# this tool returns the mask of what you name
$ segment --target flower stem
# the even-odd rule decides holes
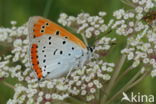
[[[137,80],[131,84],[127,87],[127,90],[132,88],[132,87],[136,85],[141,81],[149,74],[150,74],[151,71],[148,71],[146,72]]]
[[[68,99],[71,103],[72,104],[89,104],[87,103],[86,103],[77,99],[73,97],[69,97]]]
[[[7,81],[2,81],[3,84],[8,87],[12,89],[16,88],[12,85],[6,82]]]
[[[44,17],[48,17],[48,16],[52,2],[54,0],[47,0],[46,4],[43,15]]]
[[[122,55],[122,56],[118,64],[117,65],[112,77],[111,80],[106,89],[105,95],[104,95],[102,100],[101,103],[102,104],[104,104],[106,102],[107,98],[108,95],[113,87],[116,80],[119,74],[119,72],[120,72],[123,65],[125,61],[126,57],[126,55]]]
[[[117,79],[115,83],[119,83],[117,82],[122,78],[124,78],[122,77],[126,75],[126,74],[132,70],[132,66],[131,66],[127,68]]]
[[[126,85],[117,92],[113,97],[111,97],[111,99],[109,99],[106,103],[107,104],[111,103],[113,100],[121,94],[123,91],[126,91],[128,90],[134,86],[138,83],[147,75],[144,75],[137,80],[136,80],[140,76],[141,72],[139,70],[134,76]],[[136,82],[138,82],[136,83]],[[136,80],[136,81],[135,80]],[[135,82],[134,81],[135,81]],[[135,84],[134,83],[135,83]]]

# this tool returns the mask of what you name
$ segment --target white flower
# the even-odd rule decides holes
[[[131,52],[130,54],[129,52],[128,59],[128,60],[132,60],[134,56],[133,52]]]
[[[154,77],[156,76],[156,69],[154,69],[153,71],[152,69],[151,76]]]

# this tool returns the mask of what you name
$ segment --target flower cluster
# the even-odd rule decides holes
[[[134,11],[127,11],[123,9],[120,9],[114,12],[113,16],[118,20],[116,21],[115,22],[112,27],[114,29],[116,29],[116,33],[120,35],[126,36],[130,36],[131,34],[135,34],[145,29],[146,26],[147,25],[143,24],[142,19],[146,13],[148,13],[151,9],[152,8],[154,7],[154,3],[150,0],[134,0],[130,1],[135,9]]]
[[[29,104],[34,102],[38,104],[40,103],[44,103],[48,104],[51,102],[60,102],[65,99],[68,98],[72,97],[85,96],[81,99],[88,101],[91,101],[95,99],[95,94],[97,90],[103,87],[105,82],[107,82],[111,78],[110,74],[113,70],[115,65],[112,63],[108,63],[98,59],[100,57],[93,57],[89,63],[85,65],[82,69],[76,69],[72,72],[71,73],[67,79],[66,80],[66,76],[56,79],[37,81],[37,79],[35,79],[34,74],[29,61],[29,54],[28,50],[29,44],[27,28],[27,24],[24,25],[20,27],[16,27],[16,23],[14,20],[12,23],[11,21],[12,27],[10,28],[0,28],[0,35],[5,37],[6,38],[1,38],[1,42],[5,42],[6,48],[9,47],[9,53],[5,53],[1,58],[0,65],[0,78],[3,78],[4,81],[7,77],[11,76],[10,77],[18,79],[18,83],[14,85],[14,89],[15,91],[14,95],[12,99],[9,99],[8,104],[25,103]],[[115,41],[115,38],[104,37],[95,41],[95,51],[105,50],[109,50],[111,46],[111,43]],[[102,16],[106,15],[102,12],[98,13]],[[77,22],[80,18],[78,16],[76,20]],[[81,13],[81,15],[86,15],[86,13]],[[103,18],[98,17],[98,21],[99,20]],[[93,23],[92,26],[94,26]]]
[[[130,66],[133,68],[137,68],[140,64],[142,68],[141,72],[142,71],[143,73],[145,69],[149,69],[147,70],[153,69],[151,72],[152,77],[156,76],[155,71],[156,67],[155,52],[155,34],[156,36],[155,29],[155,25],[150,26],[148,25],[152,25],[145,20],[144,21],[144,16],[146,16],[154,6],[154,2],[153,2],[150,0],[132,0],[131,2],[133,6],[134,8],[135,6],[135,11],[127,11],[123,9],[121,9],[117,11],[114,12],[114,16],[115,16],[117,20],[113,26],[112,27],[112,28],[116,28],[116,32],[119,36],[120,35],[128,36],[127,41],[127,47],[121,51],[122,54],[126,54],[128,61],[133,60],[133,64]],[[152,19],[151,21],[153,21]]]
[[[105,12],[99,12],[99,15],[97,16],[90,16],[90,14],[86,13],[81,13],[76,17],[72,16],[68,16],[68,15],[64,13],[60,14],[60,18],[59,18],[58,22],[64,26],[66,26],[71,27],[74,31],[75,29],[77,33],[83,34],[87,37],[85,38],[92,38],[90,37],[100,35],[101,31],[102,33],[108,31],[109,27],[112,25],[113,21],[112,19],[108,24],[106,24],[104,23],[104,19],[103,19],[106,14]]]
[[[114,37],[117,35],[121,35],[121,37],[125,37],[126,41],[126,48],[121,50],[122,55],[127,55],[127,61],[133,62],[131,66],[134,69],[140,65],[143,73],[145,69],[151,70],[151,74],[153,77],[156,76],[156,31],[154,31],[154,27],[150,27],[148,23],[142,19],[154,6],[154,3],[150,0],[130,0],[131,6],[135,9],[132,11],[121,9],[117,10],[113,13],[114,19],[110,19],[106,25],[104,18],[106,16],[106,12],[101,12],[96,16],[92,16],[87,13],[81,13],[76,17],[68,15],[64,13],[60,14],[60,18],[58,20],[59,23],[72,29],[76,32],[83,35],[85,39],[91,41],[94,48],[94,52],[90,61],[84,65],[82,69],[76,69],[72,71],[68,77],[64,76],[60,78],[54,79],[44,79],[39,81],[34,77],[34,73],[31,67],[29,60],[30,55],[28,51],[29,45],[28,35],[27,24],[16,28],[16,21],[11,21],[12,27],[8,28],[0,27],[0,41],[4,46],[7,50],[0,58],[0,80],[4,80],[9,77],[14,78],[19,80],[14,86],[15,94],[14,92],[13,98],[8,100],[7,104],[17,104],[21,103],[32,104],[30,103],[41,104],[59,103],[63,103],[67,99],[78,99],[90,103],[96,99],[96,95],[99,89],[104,89],[106,83],[112,78],[111,74],[114,69],[117,65],[113,63],[104,61],[104,59],[114,43],[118,45],[118,38],[113,38],[107,34],[108,32],[115,31],[115,33],[113,33]]]
[[[155,54],[156,48],[155,50],[156,46],[156,33],[150,30],[148,26],[142,33],[137,36],[137,38],[129,38],[128,42],[129,46],[129,47],[122,50],[122,53],[127,55],[127,59],[129,60],[133,60],[133,62],[132,67],[134,68],[140,65],[141,64],[143,68],[143,69],[147,69],[150,70],[147,68],[153,69],[152,73],[151,72],[152,76],[156,76],[156,74],[153,73],[156,69],[156,58]],[[145,38],[146,40],[146,41],[144,40]]]

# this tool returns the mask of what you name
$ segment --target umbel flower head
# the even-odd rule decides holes
[[[27,28],[27,24],[24,25],[20,27],[16,27],[16,22],[12,21],[14,22],[11,22],[12,26],[11,28],[0,28],[0,35],[4,37],[5,38],[1,38],[0,42],[5,42],[6,46],[6,48],[8,48],[9,53],[4,53],[6,54],[1,57],[0,68],[0,78],[5,78],[3,79],[10,77],[17,79],[18,79],[18,83],[14,85],[14,89],[15,91],[14,95],[12,99],[9,99],[8,104],[17,103],[28,103],[26,104],[35,103],[48,103],[57,101],[61,101],[69,97],[77,97],[81,96],[87,101],[92,101],[95,97],[95,93],[96,93],[98,89],[102,88],[105,82],[106,83],[111,78],[110,74],[113,70],[115,65],[112,63],[108,63],[103,61],[101,57],[101,54],[97,53],[100,51],[105,51],[105,52],[109,50],[111,46],[111,43],[115,41],[115,38],[104,37],[100,39],[95,41],[95,52],[93,55],[92,59],[81,69],[75,69],[66,79],[66,76],[60,78],[54,79],[44,80],[38,81],[34,76],[34,74],[29,61],[29,57],[28,50],[29,44]],[[102,18],[97,16],[95,16],[90,18],[96,19],[96,18],[102,21]],[[81,15],[86,15],[86,13],[82,13]],[[99,25],[102,25],[103,22],[100,22]],[[99,14],[103,15],[102,14],[101,11]],[[77,22],[79,19],[78,17]],[[100,32],[102,31],[97,30]],[[99,24],[94,24],[97,25]]]
[[[156,76],[156,58],[155,54],[156,42],[156,32],[154,29],[155,24],[152,24],[152,27],[143,19],[146,14],[155,7],[154,1],[150,0],[130,0],[130,5],[134,10],[129,10],[121,9],[114,11],[113,15],[113,19],[110,19],[107,23],[103,20],[107,13],[105,12],[101,12],[96,16],[92,16],[88,13],[81,13],[76,16],[69,16],[65,13],[61,13],[58,22],[64,26],[70,27],[74,31],[78,34],[81,35],[85,42],[94,47],[94,51],[92,57],[90,61],[84,65],[82,69],[74,69],[66,79],[66,74],[62,77],[54,79],[44,79],[39,81],[34,77],[34,73],[32,69],[29,60],[28,48],[29,46],[27,23],[19,27],[16,27],[16,21],[11,21],[12,28],[8,28],[0,27],[0,40],[1,44],[5,47],[2,51],[3,54],[0,58],[0,80],[4,80],[9,77],[19,81],[12,87],[15,93],[12,98],[8,100],[7,104],[19,104],[23,103],[29,104],[33,103],[38,104],[65,103],[72,99],[77,99],[83,102],[91,103],[95,103],[97,99],[97,94],[99,91],[106,92],[106,96],[111,91],[106,89],[109,85],[109,79],[112,83],[114,79],[112,72],[117,70],[121,70],[120,65],[126,60],[131,63],[130,68],[133,69],[141,67],[140,71],[143,75],[146,71],[146,70],[150,71],[152,76]],[[124,58],[117,64],[113,61],[107,60],[109,55],[110,55],[111,51],[115,52],[117,48],[113,48],[114,44],[119,47],[118,43],[123,40],[127,41],[121,45],[126,47],[120,50],[121,55],[126,57]],[[117,37],[122,37],[120,39]]]

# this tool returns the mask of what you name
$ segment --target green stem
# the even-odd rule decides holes
[[[136,85],[141,81],[149,74],[150,74],[151,71],[148,71],[146,72],[137,80],[127,87],[127,90],[132,88],[132,87]]]
[[[136,80],[140,76],[141,73],[140,71],[137,72],[137,74],[135,74],[135,76],[122,88],[113,97],[111,97],[111,99],[109,99],[106,103],[107,104],[111,103],[117,97],[118,97],[122,92],[127,91],[129,88],[132,88],[135,84],[132,83],[135,83],[134,81],[136,80],[138,84],[138,80],[141,81],[140,79]],[[146,77],[143,75],[143,78]],[[134,85],[132,86],[132,84]],[[129,87],[131,85],[131,87]],[[142,79],[142,78],[141,78]]]
[[[80,100],[73,97],[69,97],[68,100],[69,100],[71,104],[89,104],[87,103],[86,103]]]
[[[127,68],[117,79],[115,83],[118,83],[119,80],[123,78],[126,74],[132,70],[132,67],[131,66]]]
[[[54,0],[47,0],[46,4],[43,15],[44,17],[48,17],[48,16],[52,2]]]
[[[3,84],[8,87],[12,89],[16,88],[15,87],[7,82],[6,81],[2,81]]]
[[[105,95],[104,95],[102,100],[101,103],[102,104],[104,104],[107,99],[107,97],[113,87],[116,80],[121,70],[126,58],[126,55],[122,55],[122,56],[119,62],[116,67],[110,82],[107,87],[106,90]]]

